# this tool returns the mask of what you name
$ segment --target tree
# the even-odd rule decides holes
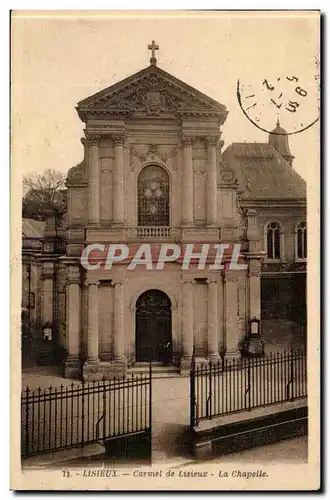
[[[60,217],[66,212],[66,200],[65,183],[66,175],[59,171],[48,169],[41,173],[34,173],[23,177],[23,196],[22,211],[23,217],[33,218],[39,220],[45,220],[46,213],[53,210],[57,216]]]

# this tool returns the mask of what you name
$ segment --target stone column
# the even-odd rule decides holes
[[[181,374],[183,374],[190,370],[191,366],[191,362],[193,353],[194,343],[194,321],[193,298],[193,279],[189,278],[185,278],[182,285],[182,296],[183,302],[182,306],[183,308],[182,313],[183,323],[182,321],[183,337],[183,346],[181,364]]]
[[[251,259],[249,262],[249,291],[250,299],[249,303],[250,307],[250,318],[260,319],[261,303],[261,288],[260,279],[261,267],[261,263],[259,259]]]
[[[194,219],[193,212],[193,167],[192,144],[192,138],[186,137],[182,138],[183,150],[183,166],[182,189],[182,221],[183,225],[191,225]]]
[[[226,357],[230,359],[236,358],[240,356],[240,353],[238,349],[239,335],[238,329],[237,306],[237,296],[238,278],[237,271],[231,270],[226,270],[224,274],[225,304],[225,327],[226,349]]]
[[[249,259],[249,268],[248,266],[249,274],[249,320],[259,320],[259,327],[260,329],[261,309],[261,284],[260,280],[261,268],[261,260],[256,256],[255,258],[251,257]],[[261,332],[251,335],[250,330],[248,333],[248,353],[254,355],[261,355],[263,352],[263,343],[261,337]]]
[[[207,137],[208,149],[208,154],[207,177],[207,223],[210,225],[215,225],[217,221],[217,160],[216,162],[217,154],[216,148],[217,144],[217,137]]]
[[[98,349],[99,337],[99,328],[98,321],[99,323],[98,306],[98,288],[99,284],[97,280],[96,282],[88,282],[88,325],[87,348],[87,364],[91,364],[94,365],[99,363]]]
[[[66,291],[67,309],[67,344],[68,356],[65,365],[65,377],[72,378],[80,377],[80,363],[79,359],[80,345],[80,332],[81,296],[80,294],[81,290],[80,286],[81,282],[79,266],[75,266],[68,266],[67,285]]]
[[[100,136],[92,136],[88,138],[88,220],[89,224],[99,224],[99,208],[100,204],[99,175],[99,154],[98,147],[100,140]]]
[[[208,356],[211,362],[218,362],[220,358],[218,350],[218,323],[217,319],[218,315],[218,282],[209,278],[207,281],[208,285],[208,304],[207,308],[208,314]]]
[[[113,137],[114,151],[114,157],[113,180],[113,223],[120,225],[124,224],[124,144],[125,140],[124,136],[119,136],[117,137]]]
[[[53,329],[53,324],[54,320],[53,315],[53,305],[54,297],[53,293],[54,271],[54,263],[50,261],[44,261],[43,264],[42,278],[43,280],[43,297],[42,320],[42,327],[46,326],[52,329],[52,334],[54,334]]]
[[[119,371],[126,370],[125,344],[124,317],[124,281],[113,281],[114,289],[114,353],[113,366]]]

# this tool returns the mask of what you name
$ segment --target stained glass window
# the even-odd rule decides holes
[[[167,172],[159,166],[155,165],[149,165],[140,172],[138,179],[138,226],[169,226],[169,178]]]

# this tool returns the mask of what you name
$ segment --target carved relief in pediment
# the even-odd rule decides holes
[[[92,106],[98,107],[120,109],[133,112],[136,111],[143,111],[150,115],[158,115],[164,112],[174,112],[178,110],[195,109],[201,109],[205,110],[206,105],[168,82],[156,75],[148,75],[148,76],[111,95],[106,95],[93,102]]]

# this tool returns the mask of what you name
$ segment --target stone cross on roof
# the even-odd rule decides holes
[[[152,43],[148,45],[148,49],[152,51],[152,57],[150,59],[150,64],[152,65],[156,65],[157,61],[156,57],[155,56],[155,51],[160,49],[159,48],[158,44],[157,46],[154,40],[152,40]]]

